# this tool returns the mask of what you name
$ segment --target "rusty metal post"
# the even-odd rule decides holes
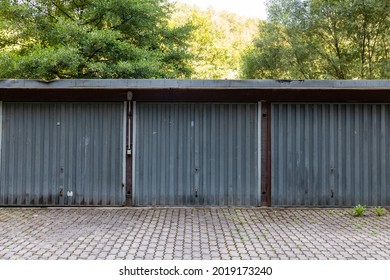
[[[271,104],[268,102],[262,102],[262,107],[261,130],[261,178],[261,206],[271,206]]]

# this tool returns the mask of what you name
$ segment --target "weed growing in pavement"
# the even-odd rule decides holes
[[[366,206],[363,206],[359,204],[357,205],[353,208],[352,214],[357,217],[363,216],[365,211],[366,211]]]
[[[333,210],[329,210],[329,214],[332,215],[333,215]]]
[[[357,223],[355,224],[358,229],[362,229],[364,227],[359,223]]]
[[[378,234],[378,232],[374,230],[372,230],[371,234],[374,235]]]
[[[374,210],[376,214],[378,217],[384,215],[386,211],[385,209],[379,206],[378,207],[374,207]]]
[[[268,232],[268,229],[265,229],[262,233],[263,238],[267,241],[268,241],[268,236],[267,238],[266,232]]]
[[[235,216],[231,215],[227,218],[233,222],[236,222],[242,226],[246,223],[245,222],[241,220],[241,217],[237,215]]]

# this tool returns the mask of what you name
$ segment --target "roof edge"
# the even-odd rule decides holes
[[[0,80],[0,89],[77,89],[89,88],[112,89],[182,89],[390,89],[390,80],[202,80],[180,79],[67,79],[46,81],[42,80],[16,79],[7,79],[5,80]]]

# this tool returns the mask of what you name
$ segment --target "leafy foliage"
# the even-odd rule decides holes
[[[366,211],[366,206],[363,206],[359,204],[357,205],[353,208],[352,215],[353,213],[353,215],[358,217],[363,216],[365,211]]]
[[[379,206],[375,207],[374,206],[374,210],[376,214],[378,217],[384,215],[386,213],[386,209],[383,208]]]
[[[254,42],[253,48],[244,54],[242,75],[246,78],[301,79],[365,79],[390,78],[390,13],[389,15],[390,4],[389,0],[268,0],[268,12],[269,22],[260,25],[258,38]]]
[[[188,51],[194,55],[194,59],[191,63],[193,71],[191,78],[200,79],[238,79],[240,71],[242,54],[245,49],[249,47],[257,30],[258,20],[242,17],[226,12],[218,12],[212,9],[203,10],[196,7],[192,7],[188,5],[183,4],[178,6],[173,16],[171,22],[172,26],[179,26],[187,24],[192,24],[194,28],[188,41],[189,45]]]
[[[22,78],[47,79],[70,78],[178,78],[190,76],[189,58],[186,41],[192,28],[190,24],[186,24],[179,27],[170,27],[168,21],[173,7],[165,0],[33,0],[2,0],[0,6],[0,78]]]

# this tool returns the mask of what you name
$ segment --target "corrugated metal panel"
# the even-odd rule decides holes
[[[123,103],[3,103],[3,116],[0,193],[0,205],[122,205],[124,201],[122,181],[123,147]],[[74,196],[67,196],[68,192],[72,192]]]
[[[277,206],[352,206],[357,204],[390,206],[390,151],[389,147],[390,111],[390,105],[386,104],[272,104],[272,205]]]
[[[257,104],[165,104],[137,103],[136,109],[135,184],[133,199],[135,205],[259,205],[258,160]]]

